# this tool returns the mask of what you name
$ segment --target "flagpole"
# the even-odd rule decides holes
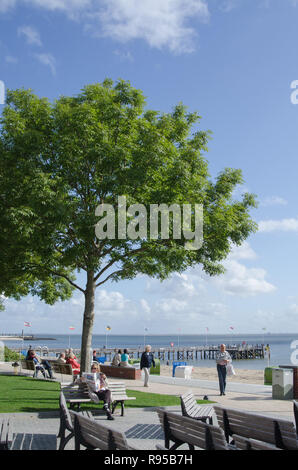
[[[146,331],[148,331],[148,329],[146,326],[144,329],[144,348],[145,350],[146,340]]]
[[[68,349],[70,349],[70,331],[69,334],[69,345]],[[69,330],[74,330],[74,327],[69,327]]]

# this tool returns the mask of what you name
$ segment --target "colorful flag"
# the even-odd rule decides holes
[[[234,327],[230,326],[229,329],[234,330]]]
[[[31,323],[29,322],[24,322],[24,326],[27,327],[31,327]]]
[[[209,330],[209,328],[207,326],[206,329],[207,333]]]
[[[109,331],[111,330],[111,327],[110,326],[106,326],[106,330]]]
[[[69,327],[70,330],[74,330],[76,328],[72,326]]]

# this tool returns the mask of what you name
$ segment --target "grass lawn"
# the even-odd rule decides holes
[[[56,382],[34,379],[30,377],[0,375],[0,413],[31,412],[59,410],[59,404],[60,384]],[[180,401],[179,397],[131,390],[127,390],[127,395],[136,397],[136,400],[126,402],[124,407],[137,407],[142,408],[147,407],[170,406],[180,405]],[[90,404],[82,405],[82,409],[98,408],[98,405],[91,403]],[[200,399],[197,403],[212,403]]]

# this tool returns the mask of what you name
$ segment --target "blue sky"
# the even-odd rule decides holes
[[[197,268],[180,275],[174,274],[171,279],[163,283],[140,276],[133,281],[105,285],[97,294],[96,307],[95,333],[104,333],[106,324],[111,325],[113,333],[143,333],[145,326],[151,334],[180,332],[204,334],[207,326],[212,333],[228,333],[229,326],[234,326],[236,332],[259,333],[264,328],[272,332],[298,332],[298,267],[297,259],[298,223],[297,192],[298,106],[291,102],[291,83],[298,78],[298,1],[288,0],[0,0],[0,78],[7,88],[32,88],[37,94],[54,99],[62,94],[75,95],[85,84],[102,81],[105,77],[128,79],[135,87],[144,90],[148,107],[167,112],[180,101],[202,116],[201,127],[213,131],[207,156],[213,178],[225,167],[242,168],[245,183],[238,193],[248,190],[258,195],[259,207],[251,214],[259,224],[259,232],[252,236],[225,261],[226,273],[222,277],[209,279]],[[7,332],[22,330],[24,320],[32,322],[32,332],[66,333],[71,324],[80,332],[83,309],[83,297],[78,293],[68,302],[50,307],[29,296],[20,302],[6,300],[6,312],[0,313],[1,323],[0,329]]]

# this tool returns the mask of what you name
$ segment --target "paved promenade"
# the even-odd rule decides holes
[[[235,383],[227,384],[226,396],[219,396],[217,382],[197,380],[186,380],[178,378],[151,376],[149,388],[144,388],[143,381],[125,380],[126,386],[129,390],[149,391],[153,393],[166,394],[178,396],[186,391],[191,390],[198,399],[202,399],[206,394],[210,400],[226,406],[293,420],[293,406],[292,401],[272,400],[272,393],[271,386]],[[36,449],[55,450],[59,444],[57,437],[59,426],[59,416],[58,412],[22,413],[10,414],[15,434],[13,449]],[[163,444],[163,434],[154,408],[126,408],[125,417],[121,417],[119,408],[115,413],[115,421],[108,421],[101,411],[98,412],[98,418],[108,425],[125,433],[129,443],[139,448],[148,450],[155,449],[157,443]],[[0,364],[0,374],[11,372],[11,364]],[[69,376],[58,376],[59,381],[69,382]],[[167,408],[180,413],[180,407],[169,407]],[[69,442],[67,449],[73,449],[73,443]]]

